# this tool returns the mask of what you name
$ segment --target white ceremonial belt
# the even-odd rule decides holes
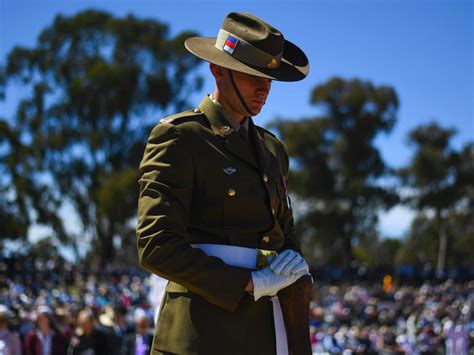
[[[225,264],[254,270],[263,268],[268,265],[277,254],[275,251],[228,245],[199,243],[200,244],[191,244],[192,247],[201,249],[203,251],[209,256],[214,256],[220,258]],[[277,296],[271,297],[273,309],[275,331],[275,335],[277,355],[288,355],[288,348],[287,337],[282,313],[280,303]]]
[[[266,250],[262,249],[237,246],[205,243],[199,243],[197,244],[191,244],[192,247],[201,249],[208,255],[218,257],[223,260],[226,264],[254,270],[261,269],[268,265],[274,257],[279,254],[275,251]]]

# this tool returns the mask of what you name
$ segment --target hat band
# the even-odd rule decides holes
[[[215,47],[229,54],[240,61],[246,64],[264,68],[274,69],[279,67],[283,51],[278,54],[273,56],[263,51],[241,38],[221,28],[216,39]]]

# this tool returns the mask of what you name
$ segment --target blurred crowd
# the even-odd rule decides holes
[[[62,354],[75,355],[144,355],[149,354],[152,337],[154,311],[149,301],[149,275],[137,268],[111,264],[104,268],[85,263],[78,265],[56,258],[42,260],[16,254],[0,257],[0,355],[12,354],[41,355],[45,354],[58,355]]]
[[[153,321],[155,314],[155,305],[150,297],[150,291],[153,287],[149,275],[137,268],[111,264],[104,268],[95,267],[91,264],[75,265],[61,259],[35,259],[17,254],[12,254],[7,257],[0,255],[0,355],[33,354],[75,354],[86,355],[119,354],[142,355],[149,354],[152,339]],[[437,282],[427,281],[417,284],[401,284],[386,278],[377,282],[362,281],[333,283],[319,279],[315,274],[315,281],[310,311],[311,340],[314,353],[359,354],[464,354],[474,353],[474,281],[454,281],[450,279]]]
[[[448,280],[436,285],[426,283],[421,286],[397,286],[384,284],[367,286],[350,284],[334,286],[322,285],[315,287],[311,307],[311,333],[314,352],[324,352],[350,354],[463,354],[474,353],[474,321],[472,314],[474,303],[474,280],[463,284],[455,284]]]

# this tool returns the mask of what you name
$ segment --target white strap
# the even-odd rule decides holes
[[[193,244],[190,246],[203,250],[207,255],[212,256],[218,257],[223,260],[226,264],[250,269],[256,269],[257,255],[257,250],[253,248],[241,247],[237,246],[214,244],[206,244]]]
[[[276,350],[277,355],[288,355],[288,345],[286,331],[284,321],[280,304],[279,300],[277,296],[273,296],[271,299],[273,307],[274,323],[275,328]]]

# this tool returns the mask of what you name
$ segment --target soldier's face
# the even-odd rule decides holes
[[[257,115],[265,104],[271,88],[271,80],[243,73],[232,71],[235,83],[252,116]],[[230,76],[230,70],[213,65],[211,65],[211,70],[216,80],[217,92],[215,92],[216,99],[239,120],[244,117],[250,115],[243,106],[237,94],[234,89]]]
[[[271,88],[271,80],[242,73],[233,71],[233,74],[236,85],[249,110],[252,115],[257,115],[265,104]],[[234,98],[235,104],[241,106],[240,101],[233,89],[231,87],[229,95]],[[230,81],[230,75],[228,70],[226,79]],[[246,116],[247,113],[243,112]]]

